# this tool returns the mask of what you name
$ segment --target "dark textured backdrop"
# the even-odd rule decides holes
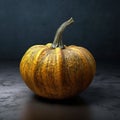
[[[71,44],[80,45],[85,47],[89,49],[93,54],[97,60],[120,60],[120,6],[120,1],[118,0],[62,0],[0,0],[0,59],[20,59],[25,51],[31,46],[35,44],[44,44],[48,42],[52,42],[54,37],[55,32],[59,25],[66,20],[72,16],[76,22],[68,28],[64,33],[63,38],[63,42],[67,45]]]

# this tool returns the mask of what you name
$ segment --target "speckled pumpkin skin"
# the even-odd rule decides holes
[[[23,79],[27,86],[36,94],[43,97],[53,99],[61,99],[68,98],[74,96],[83,91],[89,86],[95,74],[96,68],[96,64],[94,59],[91,53],[86,49],[85,48],[72,45],[70,46],[65,46],[64,50],[58,47],[54,49],[52,48],[51,48],[52,43],[50,43],[46,45],[35,45],[28,49],[24,55],[20,63],[20,72]]]

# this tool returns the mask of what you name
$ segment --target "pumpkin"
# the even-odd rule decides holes
[[[58,29],[55,36],[53,43],[49,43],[45,45],[34,45],[27,50],[23,56],[20,63],[20,72],[23,79],[27,86],[37,95],[45,98],[54,99],[61,99],[68,98],[72,97],[85,90],[90,84],[95,74],[96,69],[96,65],[94,57],[92,55],[86,48],[78,46],[72,45],[69,46],[63,45],[62,40],[62,34],[65,28],[75,21],[71,17],[70,19],[64,22]]]

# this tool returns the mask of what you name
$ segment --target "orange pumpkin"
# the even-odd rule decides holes
[[[91,53],[86,49],[85,48],[73,45],[67,46],[63,45],[62,40],[62,34],[65,28],[75,21],[71,17],[70,19],[63,23],[59,28],[56,33],[53,43],[49,43],[45,45],[35,45],[29,48],[24,55],[20,63],[20,72],[23,79],[27,86],[36,94],[43,97],[53,99],[59,99],[68,98],[74,96],[83,91],[89,86],[95,74],[96,68],[96,64],[94,59]]]

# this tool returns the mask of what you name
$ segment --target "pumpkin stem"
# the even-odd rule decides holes
[[[52,48],[61,47],[59,48],[64,48],[64,46],[62,42],[62,34],[66,27],[73,23],[74,21],[72,17],[70,19],[66,21],[58,28],[56,33],[54,39],[52,46]]]

